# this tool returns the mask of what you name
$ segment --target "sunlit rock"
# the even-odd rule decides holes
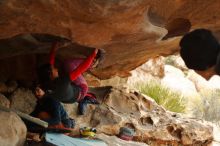
[[[21,119],[14,113],[10,112],[6,112],[0,111],[0,120],[1,124],[0,129],[0,145],[3,146],[23,146],[26,139],[26,134],[27,130],[26,127]]]
[[[208,82],[209,86],[213,89],[220,89],[220,76],[219,75],[215,75],[211,77]]]
[[[88,126],[97,128],[98,133],[103,133],[109,135],[118,135],[120,127],[126,126],[135,130],[136,134],[134,138],[135,141],[143,142],[154,145],[167,144],[197,145],[207,145],[212,142],[213,137],[212,132],[212,127],[206,123],[203,123],[197,120],[189,119],[183,117],[179,114],[168,112],[165,109],[158,105],[151,99],[136,92],[128,92],[124,89],[112,88],[110,93],[105,96],[104,95],[104,99],[98,97],[101,104],[97,105],[89,106],[85,115],[83,116],[77,116],[76,111],[77,104],[73,105],[68,105],[68,112],[76,121],[78,127]]]
[[[176,91],[184,95],[185,96],[192,97],[196,95],[197,93],[197,91],[193,82],[185,77],[185,75],[181,70],[170,65],[166,65],[165,68],[165,75],[161,80],[162,84],[167,87],[174,91]]]

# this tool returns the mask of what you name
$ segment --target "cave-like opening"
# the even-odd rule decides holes
[[[17,35],[13,37],[0,40],[0,82],[6,82],[9,80],[13,80],[18,81],[26,85],[30,85],[36,78],[36,68],[40,65],[48,61],[48,56],[52,43],[59,41],[65,42],[63,46],[58,50],[56,57],[58,61],[62,61],[62,59],[67,58],[84,58],[92,52],[93,48],[80,45],[76,43],[72,42],[66,38],[49,34],[32,33],[30,34],[23,34]]]

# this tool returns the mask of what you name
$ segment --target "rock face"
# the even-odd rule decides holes
[[[15,109],[28,114],[32,112],[33,111],[36,104],[36,99],[32,92],[29,90],[22,88],[18,88],[12,95],[10,98],[11,104],[11,108]]]
[[[10,101],[2,94],[0,94],[0,105],[8,108],[10,107]]]
[[[164,57],[158,57],[149,60],[145,63],[139,67],[132,71],[131,70],[131,75],[128,79],[126,83],[128,86],[132,88],[136,86],[136,84],[142,82],[140,83],[146,82],[157,79],[159,80],[161,78],[165,75],[164,68],[165,64],[164,61]]]
[[[72,43],[66,49],[62,48],[60,54],[66,51],[65,55],[70,57],[77,53],[86,56],[90,49],[85,47],[100,47],[106,49],[106,59],[100,68],[93,70],[94,74],[103,79],[112,77],[114,75],[118,75],[122,77],[129,75],[129,71],[144,63],[148,59],[155,56],[172,54],[178,51],[179,38],[175,36],[181,36],[191,29],[202,28],[206,28],[212,30],[218,38],[219,36],[219,27],[220,19],[219,7],[220,3],[218,0],[200,1],[164,0],[159,1],[145,0],[134,1],[132,0],[122,0],[118,1],[112,0],[104,0],[106,1],[95,0],[89,2],[85,0],[72,0],[22,1],[11,0],[0,2],[0,36],[1,58],[25,54],[48,52],[51,41],[56,39],[51,40],[49,36],[57,36],[69,39]],[[33,57],[31,57],[30,67],[34,65]],[[77,44],[85,46],[77,49]],[[27,72],[23,71],[23,73],[30,73],[30,68]]]
[[[7,84],[3,82],[0,82],[0,93],[10,93],[11,94],[17,87],[18,86],[16,81],[11,81],[7,83]]]
[[[114,0],[95,0],[91,1],[81,0],[50,0],[28,1],[4,0],[0,2],[0,65],[0,80],[6,81],[7,79],[22,80],[33,80],[36,76],[35,70],[38,65],[47,61],[46,53],[48,53],[52,42],[59,40],[64,38],[68,40],[68,44],[57,52],[59,59],[77,57],[84,57],[89,55],[94,47],[103,48],[106,52],[105,60],[98,69],[92,69],[92,73],[102,79],[110,78],[115,75],[125,77],[130,75],[129,71],[139,66],[151,57],[172,54],[179,51],[178,43],[181,36],[190,30],[198,28],[206,28],[212,30],[218,39],[219,38],[220,10],[219,11],[220,1],[216,0],[202,1],[164,0],[157,1],[147,0],[122,0],[118,1]],[[161,144],[206,145],[210,143],[212,139],[212,128],[197,121],[182,118],[166,111],[147,98],[137,93],[127,93],[123,90],[117,89],[112,89],[112,93],[104,99],[99,107],[89,106],[91,113],[81,117],[77,117],[77,122],[86,125],[95,126],[100,132],[112,135],[117,134],[121,126],[128,126],[136,130],[136,135],[135,140],[157,145]],[[11,103],[12,107],[16,107],[22,111],[22,108],[26,107],[20,100],[19,96],[14,96]]]
[[[104,134],[112,136],[118,135],[120,127],[128,127],[134,129],[135,131],[134,141],[145,143],[151,146],[161,146],[169,144],[172,145],[176,145],[199,146],[203,145],[205,146],[211,143],[213,138],[212,132],[212,127],[209,125],[195,120],[184,118],[179,114],[168,112],[163,108],[159,106],[150,98],[142,95],[134,91],[128,91],[127,89],[120,87],[115,87],[108,86],[104,87],[94,88],[89,89],[96,94],[101,105],[88,105],[86,114],[82,116],[77,115],[77,103],[73,104],[66,104],[64,105],[69,115],[76,120],[76,128],[87,126],[92,127],[96,127],[98,134]],[[30,109],[34,108],[34,104],[30,104],[31,95],[30,91],[19,88],[13,93],[11,107],[12,107],[24,112],[29,113]],[[107,143],[113,140],[113,141],[122,145],[129,145],[129,143],[126,143],[115,137],[101,136]],[[2,113],[3,114],[1,119],[4,126],[6,121],[10,124],[11,113],[0,112],[0,118]],[[22,133],[16,132],[20,136],[16,138],[16,141],[13,138],[17,136],[11,136],[14,143],[23,141]],[[14,128],[6,124],[3,128],[7,129],[0,129],[4,132],[1,137],[5,136],[5,131],[8,131],[7,128]],[[20,128],[24,130],[21,125],[25,126],[21,120],[20,123],[16,124],[16,128]],[[143,145],[138,143],[133,143],[131,145]],[[11,130],[8,134],[15,134]],[[3,141],[7,146],[7,139]],[[15,114],[11,117],[17,116]],[[1,98],[2,100],[6,98]],[[25,133],[26,135],[26,128]]]
[[[209,125],[195,120],[189,119],[184,118],[179,115],[175,113],[166,112],[163,108],[159,106],[153,101],[149,98],[142,95],[136,92],[128,92],[124,89],[112,88],[111,93],[107,95],[104,99],[100,99],[101,105],[97,106],[90,106],[88,107],[86,115],[82,116],[77,116],[75,111],[73,111],[74,107],[69,104],[67,108],[69,113],[76,121],[78,127],[89,126],[97,128],[98,133],[103,133],[109,135],[118,135],[120,127],[124,126],[132,128],[135,130],[136,134],[134,138],[135,141],[143,142],[153,146],[164,145],[168,144],[172,145],[186,145],[195,146],[206,145],[210,144],[213,138],[212,133],[212,127]],[[98,94],[99,97],[102,94]],[[73,106],[76,108],[76,105]]]
[[[161,81],[163,85],[175,91],[180,92],[185,96],[189,97],[193,97],[197,95],[198,94],[194,82],[193,82],[185,77],[184,72],[181,70],[170,65],[165,65],[165,72],[166,72],[164,77],[163,77]]]
[[[3,146],[23,146],[24,143],[26,139],[26,134],[27,130],[26,127],[20,118],[14,113],[10,112],[11,113],[7,112],[0,111],[0,120],[1,124],[0,129],[0,145]]]
[[[128,86],[135,87],[135,83],[140,82],[146,82],[154,80],[158,80],[160,82],[165,86],[175,91],[181,92],[184,96],[187,96],[192,98],[194,96],[198,96],[198,92],[202,92],[215,89],[220,89],[220,76],[216,75],[212,76],[209,80],[207,80],[192,70],[187,68],[179,55],[172,55],[168,57],[167,58],[161,57],[151,59],[146,62],[146,63],[132,71],[131,70],[131,75],[124,84],[127,84]]]

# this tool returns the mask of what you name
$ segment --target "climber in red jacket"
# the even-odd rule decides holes
[[[100,52],[102,52],[100,50],[96,49],[92,52],[92,54],[88,56],[85,60],[81,59],[77,59],[65,60],[64,62],[64,66],[66,70],[67,74],[63,76],[59,76],[59,73],[57,68],[55,65],[55,52],[57,51],[59,43],[54,43],[50,52],[50,57],[49,64],[44,65],[40,68],[38,73],[40,81],[45,91],[48,91],[46,93],[51,95],[51,96],[64,103],[66,103],[81,102],[84,98],[86,95],[88,90],[88,86],[86,81],[82,75],[82,73],[86,71],[90,66],[94,67],[102,56]]]

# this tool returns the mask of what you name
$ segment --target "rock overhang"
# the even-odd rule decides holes
[[[11,0],[7,1],[1,1],[0,5],[1,15],[0,27],[1,59],[16,56],[38,54],[45,54],[49,52],[51,41],[42,42],[36,39],[37,34],[42,37],[63,38],[68,39],[72,44],[66,48],[62,48],[58,54],[62,57],[86,56],[91,52],[92,48],[101,48],[105,49],[106,53],[105,59],[102,65],[98,68],[91,71],[98,77],[102,79],[106,79],[116,75],[121,77],[130,76],[129,71],[134,69],[148,60],[149,58],[161,55],[167,55],[175,53],[179,51],[178,47],[180,36],[193,29],[200,28],[206,28],[212,30],[217,37],[219,37],[219,16],[220,18],[219,7],[220,3],[216,0],[208,1],[197,1],[165,0],[159,1],[139,0],[141,1],[125,0],[120,1],[110,0],[105,1],[97,0],[92,1],[78,0],[66,0],[28,1],[20,1]],[[19,40],[13,45],[10,41],[16,38]],[[9,41],[10,45],[2,45],[2,41]]]

